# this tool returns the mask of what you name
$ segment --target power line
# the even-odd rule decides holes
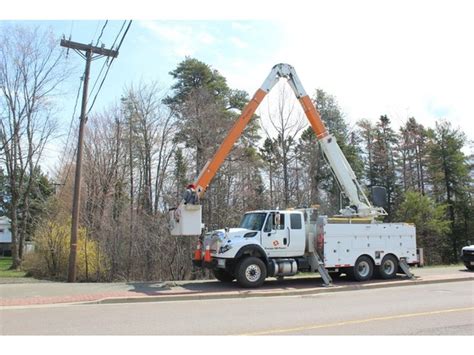
[[[130,20],[126,30],[125,31],[119,44],[117,48],[117,50],[118,52],[120,48],[127,33],[131,25],[132,21],[133,20]]]
[[[92,96],[96,87],[96,86],[99,81],[103,71],[106,65],[109,65],[109,59],[107,56],[106,62],[105,60],[94,83],[91,90],[90,95]],[[111,47],[111,49],[113,49],[118,39],[124,28],[127,21],[125,20],[122,24],[122,25]],[[79,52],[80,56],[81,55],[83,54]]]
[[[92,45],[93,40],[95,36],[97,33],[100,23],[100,21],[98,21],[94,34],[92,38],[91,45]]]
[[[91,90],[91,96],[99,80],[106,65],[108,65],[109,60],[108,56],[107,58],[104,62],[95,81]]]
[[[98,38],[95,46],[98,46],[100,40],[108,23],[108,20],[106,20],[101,30],[100,34]]]
[[[107,65],[107,69],[99,87],[95,95],[91,105],[88,111],[87,110],[87,114],[89,114],[93,107],[95,103],[99,93],[104,83],[109,71],[112,64],[115,58],[116,57],[112,57],[109,64]],[[127,34],[132,22],[132,20],[130,20],[128,25],[124,33],[116,50],[118,52]],[[118,37],[117,35],[115,42],[114,40],[114,45]],[[107,62],[108,61],[104,62],[107,63]],[[123,24],[122,27],[123,29]],[[121,30],[119,33],[120,34]]]
[[[72,160],[68,165],[67,172],[66,170],[66,175],[64,179],[64,183],[61,185],[65,186],[68,180],[68,177],[70,173],[71,168],[73,164]],[[60,190],[59,194],[59,198],[61,197],[63,192],[65,188],[64,187]],[[76,154],[77,150],[77,146],[76,146],[72,155],[73,158]]]
[[[69,141],[75,116],[78,103],[79,97],[81,90],[83,81],[83,77],[82,76],[78,89],[76,97],[75,102],[74,108],[70,123],[66,140],[66,148],[63,152],[62,159],[61,157],[60,168],[64,164],[64,160],[67,153],[67,148],[69,145]]]
[[[119,37],[126,23],[126,20],[125,20],[122,25],[120,30],[117,35],[113,43],[111,48],[113,49],[117,40]]]

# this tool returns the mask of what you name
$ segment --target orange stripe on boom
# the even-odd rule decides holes
[[[300,98],[299,100],[308,119],[318,139],[324,138],[328,133],[319,113],[312,102],[308,95],[307,95]]]
[[[213,157],[204,168],[201,172],[195,184],[196,185],[199,196],[202,196],[207,187],[221,165],[231,150],[236,141],[241,135],[259,105],[267,93],[260,88],[243,110],[242,113],[221,145]]]

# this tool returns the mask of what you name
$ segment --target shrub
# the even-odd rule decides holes
[[[26,255],[23,264],[24,270],[33,277],[60,280],[66,280],[68,273],[69,256],[70,248],[70,236],[71,226],[70,222],[61,224],[53,221],[48,221],[39,227],[34,236],[35,248],[34,252]],[[76,264],[76,277],[77,281],[96,281],[100,279],[102,271],[99,255],[98,243],[92,240],[87,237],[87,231],[83,228],[79,228],[78,233]]]

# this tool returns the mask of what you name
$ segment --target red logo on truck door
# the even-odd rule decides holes
[[[279,245],[279,241],[278,240],[274,240],[273,242],[273,246],[276,247]]]

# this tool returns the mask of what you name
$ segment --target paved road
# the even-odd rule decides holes
[[[1,334],[18,334],[31,335],[60,334],[68,335],[83,334],[144,334],[167,335],[288,335],[302,334],[349,335],[474,335],[474,281],[457,282],[351,291],[302,296],[183,301],[148,303],[30,306],[6,308],[0,311]]]
[[[399,274],[395,280],[373,280],[361,283],[349,281],[344,277],[334,280],[334,287],[329,289],[324,288],[321,279],[318,274],[306,275],[299,275],[295,277],[286,278],[282,281],[270,278],[261,288],[251,290],[239,288],[236,282],[226,284],[213,280],[166,282],[128,282],[106,283],[87,283],[39,282],[6,283],[2,284],[0,278],[0,307],[62,303],[70,303],[105,300],[118,300],[120,304],[125,299],[135,299],[141,302],[145,299],[149,301],[183,297],[204,298],[220,298],[224,295],[228,297],[247,297],[259,294],[263,296],[276,295],[304,294],[327,292],[345,291],[349,289],[388,287],[402,284],[411,285],[419,283],[427,283],[468,280],[474,280],[474,274],[457,265],[455,266],[414,269],[416,280],[410,280]]]

